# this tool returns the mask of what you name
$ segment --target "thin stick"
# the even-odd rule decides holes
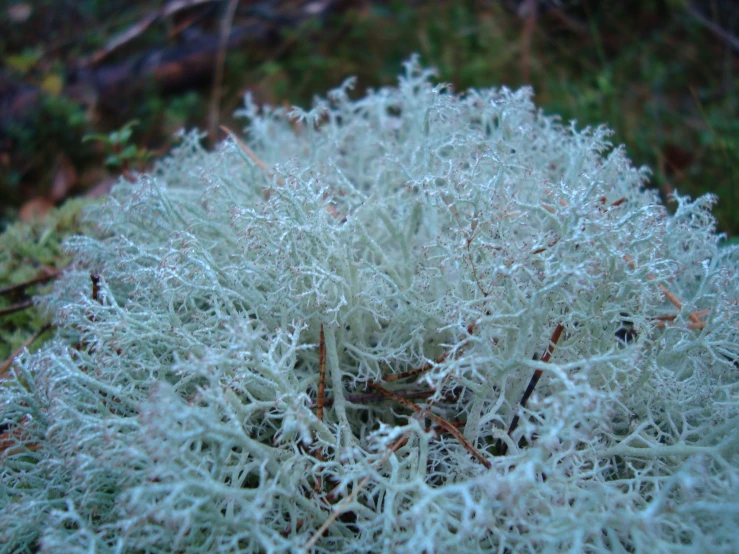
[[[682,309],[683,304],[679,298],[660,284],[659,287],[661,291],[665,297],[669,301],[679,309]],[[701,321],[696,312],[692,312],[689,314],[689,318],[694,325],[701,325],[705,326],[705,323]]]
[[[624,202],[626,201],[626,197],[623,197],[615,201],[611,204],[611,207],[616,207],[620,205]]]
[[[215,144],[216,138],[216,130],[219,120],[219,105],[221,97],[221,87],[223,79],[227,46],[233,20],[238,0],[230,0],[228,4],[221,23],[219,47],[218,47],[213,80],[213,86],[211,94],[209,112],[208,131],[211,147]]]
[[[434,363],[428,362],[422,366],[402,373],[383,376],[383,381],[389,382],[407,379],[420,375],[432,369],[436,365],[444,362],[448,354],[447,351],[434,360]]]
[[[323,421],[323,415],[325,403],[325,385],[326,363],[326,348],[324,330],[323,324],[321,322],[319,341],[319,382],[317,398],[316,415],[319,421]],[[313,451],[314,457],[320,462],[325,461],[320,446]],[[323,486],[322,478],[318,476],[314,484],[314,490],[317,492],[321,490]]]
[[[685,11],[694,18],[702,25],[722,39],[739,53],[739,39],[713,21],[707,18],[690,4],[686,2],[684,6]]]
[[[536,29],[537,13],[537,0],[525,0],[519,4],[518,11],[519,15],[523,17],[524,21],[521,37],[520,54],[522,74],[522,82],[530,82],[532,39]]]
[[[272,176],[266,164],[256,155],[252,149],[248,146],[234,133],[230,129],[224,125],[220,125],[220,129],[232,137],[243,152],[262,170],[266,173],[268,177]],[[265,200],[269,200],[271,195],[271,187],[264,187],[264,196]],[[285,184],[279,176],[277,180],[280,185]]]
[[[468,441],[456,426],[430,411],[424,410],[403,397],[397,395],[374,382],[370,382],[369,385],[383,394],[423,417],[427,417],[431,419],[456,438],[470,454],[474,457],[488,469],[491,469],[492,465],[486,458],[484,458],[477,448]]]
[[[268,172],[268,168],[266,164],[254,153],[252,149],[248,146],[234,133],[230,129],[224,125],[219,125],[220,129],[229,135],[235,140],[237,144],[248,157],[261,169],[266,172]]]
[[[236,135],[225,126],[220,124],[220,129],[230,135],[245,154],[261,169],[266,173],[268,177],[272,177],[273,174],[269,172],[267,165]],[[330,204],[326,204],[325,208],[330,214],[338,219],[341,218],[343,223],[346,219]],[[272,187],[266,187],[264,190],[264,196],[265,200],[270,200]],[[284,181],[281,177],[277,177],[277,181],[280,186],[284,186]]]
[[[543,370],[536,369],[530,380],[519,404],[521,409],[525,408],[530,397],[535,387],[543,374]],[[550,360],[555,347],[559,340],[564,328],[560,322],[555,329],[550,339],[548,349],[542,357],[541,361],[546,363]],[[515,413],[507,434],[510,437],[517,427],[520,418],[519,413]],[[507,451],[507,444],[500,440],[498,441],[498,451],[499,455],[505,455]]]
[[[16,357],[18,356],[44,333],[52,326],[49,322],[40,328],[37,332],[28,339],[14,352],[11,355],[0,367],[0,377],[2,377],[11,366]]]
[[[345,395],[345,400],[352,403],[363,404],[367,403],[387,400],[385,395],[373,393],[362,393],[358,394],[351,394]],[[407,399],[425,399],[434,395],[436,391],[432,388],[427,390],[412,390],[394,391],[397,395]],[[324,407],[333,406],[334,398],[328,396],[324,401]]]
[[[444,352],[435,359],[433,363],[429,362],[420,367],[402,373],[383,376],[383,381],[388,382],[402,380],[417,376],[429,371],[436,365],[443,363],[447,358],[449,352]],[[473,335],[475,328],[475,323],[470,323],[467,328],[468,335]]]
[[[548,243],[547,247],[541,247],[533,251],[532,254],[538,254],[550,248],[555,245],[559,240],[559,236],[552,241]]]
[[[683,305],[682,301],[673,293],[661,284],[659,284],[659,288],[662,293],[669,302],[679,309],[682,309]],[[703,311],[697,311],[689,313],[689,318],[691,322],[688,326],[692,329],[703,329],[707,324],[697,315]],[[624,259],[628,264],[631,269],[635,269],[635,264],[633,260],[629,255],[625,255]],[[655,278],[651,274],[646,277],[651,280]]]
[[[325,385],[326,363],[326,348],[323,323],[320,327],[319,350],[319,380],[317,401],[316,416],[322,422],[325,402]]]
[[[0,296],[7,295],[19,291],[21,291],[33,285],[43,283],[58,277],[62,270],[53,269],[52,272],[46,273],[25,281],[4,287],[0,289]]]
[[[548,347],[547,352],[542,356],[541,361],[545,363],[549,361],[553,353],[555,347],[559,340],[564,329],[563,325],[560,322],[555,329],[550,340]]]
[[[172,15],[181,10],[197,5],[217,1],[215,0],[174,0],[155,12],[151,13],[122,32],[116,35],[101,49],[94,53],[84,61],[86,65],[93,65],[98,63],[114,51],[140,35],[152,24],[158,19]]]
[[[363,478],[347,497],[342,502],[330,515],[326,520],[305,544],[302,549],[307,552],[313,547],[328,528],[341,514],[345,508],[355,500],[359,493],[367,484],[370,480],[372,476],[368,475]],[[380,466],[388,460],[392,453],[402,446],[408,439],[409,433],[407,432],[389,447],[385,455],[377,462],[376,467]]]
[[[0,309],[0,317],[8,315],[27,309],[33,305],[33,301],[29,299],[22,302]]]
[[[704,328],[707,324],[701,318],[705,317],[710,313],[710,309],[703,309],[691,313],[689,316],[691,320],[688,324],[688,328],[700,330]],[[665,328],[668,322],[674,322],[677,318],[679,314],[670,314],[668,315],[662,315],[653,317],[652,320],[656,320],[658,328]],[[696,323],[696,317],[698,320]]]
[[[100,285],[100,278],[98,274],[94,273],[90,273],[90,276],[92,284],[92,299],[97,302],[101,304],[100,295],[99,297],[100,288],[99,283]]]

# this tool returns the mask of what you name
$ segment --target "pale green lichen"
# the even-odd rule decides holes
[[[12,438],[2,457],[0,537],[4,551],[95,552],[298,552],[352,491],[357,497],[315,542],[315,552],[736,552],[739,504],[738,248],[719,248],[708,197],[692,202],[680,198],[677,213],[669,217],[620,149],[610,149],[605,128],[579,131],[535,110],[529,89],[470,91],[460,97],[429,83],[430,74],[411,61],[398,85],[350,101],[347,83],[309,111],[258,108],[246,100],[247,141],[269,169],[264,172],[230,139],[214,153],[204,152],[194,134],[150,176],[117,185],[107,203],[90,214],[98,235],[69,241],[76,263],[44,301],[60,330],[56,342],[14,366],[14,380],[2,389],[2,420]],[[461,432],[489,463],[481,464],[459,441],[393,402],[367,402],[356,397],[369,383],[426,364],[431,368],[414,384],[385,383],[392,390],[436,388],[433,414],[462,423]],[[315,416],[320,326],[325,329],[327,407],[322,421]],[[525,411],[518,404],[534,370],[544,373]],[[549,362],[539,360],[559,324],[565,328]],[[100,302],[90,298],[90,272],[101,275]],[[523,419],[511,438],[506,431],[517,412]],[[387,448],[404,434],[408,441],[391,454]],[[680,310],[667,300],[665,291],[684,302]],[[507,444],[507,454],[497,455],[496,442]]]

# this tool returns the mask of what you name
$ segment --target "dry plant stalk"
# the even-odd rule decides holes
[[[325,399],[325,385],[326,363],[326,350],[324,330],[322,322],[320,326],[319,351],[319,381],[317,397],[316,418],[321,421],[323,420],[323,415]]]
[[[2,378],[9,369],[13,362],[25,349],[30,347],[38,338],[51,328],[51,323],[46,323],[30,337],[15,351],[11,354],[9,358],[0,365],[0,378]]]
[[[17,283],[0,288],[0,296],[6,295],[23,291],[33,285],[45,283],[58,277],[64,269],[57,269],[49,267],[46,267],[40,274],[35,277],[19,283]]]
[[[688,323],[688,328],[699,330],[704,328],[707,324],[701,318],[709,314],[711,310],[699,310],[690,313],[689,315],[690,323]],[[667,300],[675,306],[678,310],[682,310],[683,303],[677,296],[661,284],[660,283],[659,289]],[[628,264],[630,268],[635,269],[635,264],[632,257],[625,254],[624,259]],[[651,274],[646,277],[651,280],[654,278]]]
[[[533,374],[525,390],[519,403],[520,409],[524,409],[532,393],[543,373],[542,369],[536,369]],[[562,324],[558,324],[551,336],[547,350],[540,360],[545,363],[549,362],[555,347],[559,341],[564,328]],[[521,415],[517,412],[514,416],[509,427],[507,434],[510,438],[517,427]],[[497,450],[499,455],[505,455],[507,451],[507,444],[499,439]]]
[[[316,545],[317,542],[321,537],[343,512],[345,508],[355,501],[360,492],[364,489],[371,479],[369,475],[363,478],[346,498],[336,507],[330,515],[303,546],[303,550],[307,552]],[[404,445],[408,439],[410,434],[406,433],[390,446],[385,454],[376,464],[376,468],[380,467],[389,460],[390,456],[398,449]]]
[[[5,308],[0,308],[0,317],[6,316],[21,311],[25,310],[33,306],[33,301],[30,299],[28,299],[12,305]]]
[[[456,426],[437,415],[427,410],[423,410],[413,403],[402,397],[397,395],[374,382],[370,382],[369,385],[371,387],[422,417],[427,417],[431,419],[446,431],[455,437],[470,454],[489,470],[492,466],[490,463],[466,438],[457,428]]]
[[[320,326],[319,343],[319,381],[316,406],[316,416],[319,421],[323,421],[325,401],[325,385],[326,363],[326,348],[323,322]],[[314,451],[314,455],[318,461],[324,461],[323,452],[319,446]],[[317,493],[323,487],[322,479],[318,476],[314,485],[314,489]]]

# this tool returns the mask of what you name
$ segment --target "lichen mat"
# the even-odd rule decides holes
[[[0,386],[2,423],[0,549],[4,552],[552,552],[736,552],[739,548],[739,380],[737,247],[722,246],[709,210],[714,198],[677,199],[677,212],[670,216],[621,149],[609,146],[606,128],[578,130],[534,109],[530,90],[472,90],[457,96],[411,59],[396,88],[384,88],[352,101],[349,80],[308,111],[256,107],[248,97],[240,114],[249,121],[243,139],[231,134],[212,154],[201,149],[198,133],[184,134],[180,148],[135,182],[120,181],[105,204],[88,213],[98,232],[68,241],[76,261],[42,302],[54,319],[58,337],[38,353],[19,357]]]

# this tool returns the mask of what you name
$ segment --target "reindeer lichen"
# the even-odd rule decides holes
[[[489,89],[455,95],[412,59],[396,88],[384,88],[352,101],[349,80],[308,111],[257,107],[248,97],[241,115],[248,120],[245,139],[227,138],[214,153],[202,150],[194,133],[151,174],[117,184],[108,201],[88,214],[97,232],[67,242],[76,262],[42,301],[59,329],[55,340],[36,354],[21,357],[0,389],[2,422],[0,551],[7,552],[464,552],[736,552],[739,548],[739,306],[738,247],[721,246],[710,211],[713,198],[681,199],[673,216],[645,186],[646,171],[634,168],[603,127],[579,130],[535,109],[530,90]]]

